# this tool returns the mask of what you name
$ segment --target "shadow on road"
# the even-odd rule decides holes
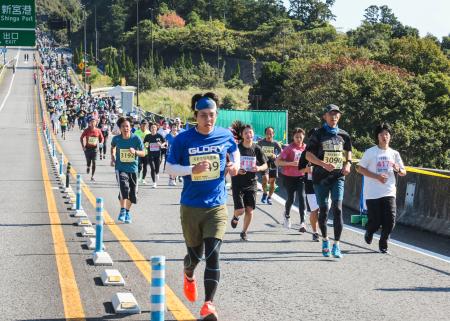
[[[396,292],[410,292],[408,291],[417,292],[450,292],[450,288],[440,287],[414,287],[412,288],[382,288],[376,289],[377,291]]]

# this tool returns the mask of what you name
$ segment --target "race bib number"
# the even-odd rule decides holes
[[[131,153],[129,149],[120,149],[119,154],[120,152],[120,157],[119,157],[121,162],[124,163],[130,163],[135,161],[135,155],[132,153]]]
[[[295,151],[294,161],[299,161],[301,157],[302,153],[302,152],[299,151]]]
[[[323,161],[326,163],[332,164],[334,165],[336,169],[342,169],[343,165],[343,155],[341,151],[325,151],[324,157]]]
[[[242,169],[246,171],[251,171],[252,169],[252,168],[256,166],[256,157],[248,156],[241,156],[240,159],[241,164],[240,165],[241,169]]]
[[[393,171],[393,167],[392,166],[393,162],[390,160],[388,156],[377,156],[376,172],[377,174],[388,173]]]
[[[98,142],[98,137],[88,137],[88,144],[92,146],[96,146]]]
[[[103,125],[102,130],[106,132],[107,130],[108,132],[108,125]]]
[[[214,180],[220,177],[220,156],[217,154],[207,154],[203,155],[197,155],[189,157],[190,166],[194,166],[200,162],[204,161],[208,161],[210,164],[210,170],[199,174],[191,174],[192,181],[205,181]]]
[[[272,157],[273,153],[274,155],[275,148],[272,146],[262,146],[261,148],[264,154],[268,157]]]
[[[157,143],[150,143],[149,145],[149,149],[151,152],[155,152],[160,150],[160,145]]]

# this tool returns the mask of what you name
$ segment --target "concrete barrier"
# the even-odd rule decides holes
[[[397,189],[397,223],[445,236],[450,238],[450,179],[409,172],[406,177],[399,177]],[[361,188],[361,175],[357,173],[353,167],[351,174],[346,179],[345,187],[344,206],[359,212],[359,199]],[[447,171],[435,171],[438,173],[449,175]]]

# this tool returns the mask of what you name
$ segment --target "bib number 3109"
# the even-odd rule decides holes
[[[220,158],[218,154],[208,154],[204,155],[198,155],[189,157],[190,166],[194,166],[199,163],[207,160],[210,164],[210,170],[208,171],[197,174],[192,173],[192,181],[207,181],[216,179],[220,177]]]

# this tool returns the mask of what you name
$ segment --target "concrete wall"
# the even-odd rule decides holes
[[[409,172],[406,177],[399,177],[397,189],[397,222],[405,225],[412,226],[419,229],[450,237],[450,179],[442,178]],[[344,205],[359,212],[359,200],[361,188],[361,176],[354,169],[346,181],[345,190]],[[442,174],[449,175],[447,171]]]

